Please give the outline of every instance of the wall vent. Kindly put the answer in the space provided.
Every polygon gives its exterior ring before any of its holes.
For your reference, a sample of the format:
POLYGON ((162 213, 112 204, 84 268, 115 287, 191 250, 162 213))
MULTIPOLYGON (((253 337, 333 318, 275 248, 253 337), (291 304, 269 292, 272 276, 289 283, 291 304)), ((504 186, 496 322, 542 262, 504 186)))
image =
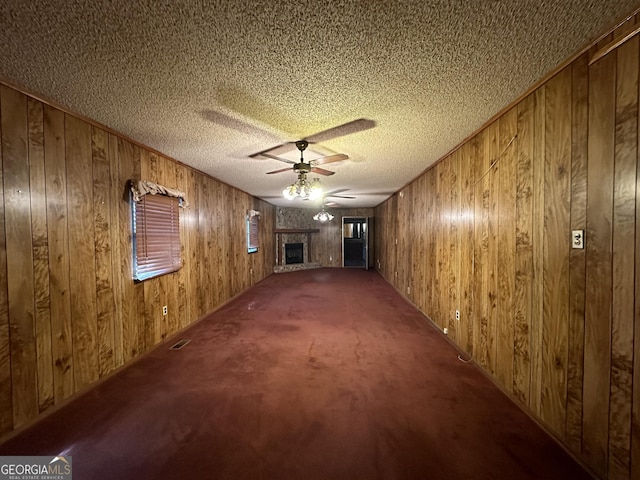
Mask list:
POLYGON ((170 349, 175 350, 179 350, 186 346, 191 341, 188 339, 182 339, 180 340, 169 348, 170 349))

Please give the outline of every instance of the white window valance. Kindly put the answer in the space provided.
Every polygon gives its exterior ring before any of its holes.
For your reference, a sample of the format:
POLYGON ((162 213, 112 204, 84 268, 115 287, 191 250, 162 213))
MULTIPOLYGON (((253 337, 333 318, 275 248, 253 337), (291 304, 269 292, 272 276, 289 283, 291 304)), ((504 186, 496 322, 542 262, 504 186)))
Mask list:
POLYGON ((254 210, 249 210, 247 211, 249 218, 256 216, 260 216, 262 214, 258 211, 254 210))
POLYGON ((140 202, 143 196, 147 194, 157 195, 158 194, 178 198, 180 201, 180 205, 183 209, 188 207, 188 203, 186 200, 184 192, 166 187, 146 180, 130 180, 130 187, 133 199, 136 202, 140 202))

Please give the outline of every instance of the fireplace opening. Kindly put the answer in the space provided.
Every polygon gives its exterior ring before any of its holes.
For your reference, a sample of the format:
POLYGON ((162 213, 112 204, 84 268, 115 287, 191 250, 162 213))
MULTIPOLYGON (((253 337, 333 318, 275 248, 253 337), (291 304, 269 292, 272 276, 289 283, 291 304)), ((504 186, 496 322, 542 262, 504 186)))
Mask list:
POLYGON ((304 262, 303 251, 303 243, 285 243, 285 264, 295 264, 304 262))

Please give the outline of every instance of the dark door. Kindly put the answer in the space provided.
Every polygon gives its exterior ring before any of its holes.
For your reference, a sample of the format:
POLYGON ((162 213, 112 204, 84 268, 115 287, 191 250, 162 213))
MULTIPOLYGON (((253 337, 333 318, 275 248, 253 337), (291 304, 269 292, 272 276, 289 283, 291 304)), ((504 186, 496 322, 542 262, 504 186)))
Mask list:
POLYGON ((343 241, 343 267, 355 267, 368 269, 368 218, 364 217, 343 217, 342 233, 343 241))

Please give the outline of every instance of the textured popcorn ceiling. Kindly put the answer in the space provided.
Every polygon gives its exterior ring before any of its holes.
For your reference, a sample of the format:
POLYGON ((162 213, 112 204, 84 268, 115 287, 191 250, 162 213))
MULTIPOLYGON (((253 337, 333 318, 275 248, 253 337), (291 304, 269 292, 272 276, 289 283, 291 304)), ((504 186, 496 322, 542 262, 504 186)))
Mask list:
POLYGON ((296 179, 292 172, 266 176, 265 172, 285 167, 284 162, 248 158, 251 154, 361 118, 376 121, 376 127, 313 146, 318 153, 346 153, 351 160, 325 166, 337 174, 322 179, 328 189, 349 189, 341 194, 357 196, 356 200, 339 200, 344 207, 372 207, 413 179, 541 77, 640 5, 640 0, 519 0, 332 1, 328 0, 195 1, 67 0, 2 0, 0 8, 0 77, 18 84, 234 186, 279 205, 293 205, 279 196, 283 187, 296 179))

